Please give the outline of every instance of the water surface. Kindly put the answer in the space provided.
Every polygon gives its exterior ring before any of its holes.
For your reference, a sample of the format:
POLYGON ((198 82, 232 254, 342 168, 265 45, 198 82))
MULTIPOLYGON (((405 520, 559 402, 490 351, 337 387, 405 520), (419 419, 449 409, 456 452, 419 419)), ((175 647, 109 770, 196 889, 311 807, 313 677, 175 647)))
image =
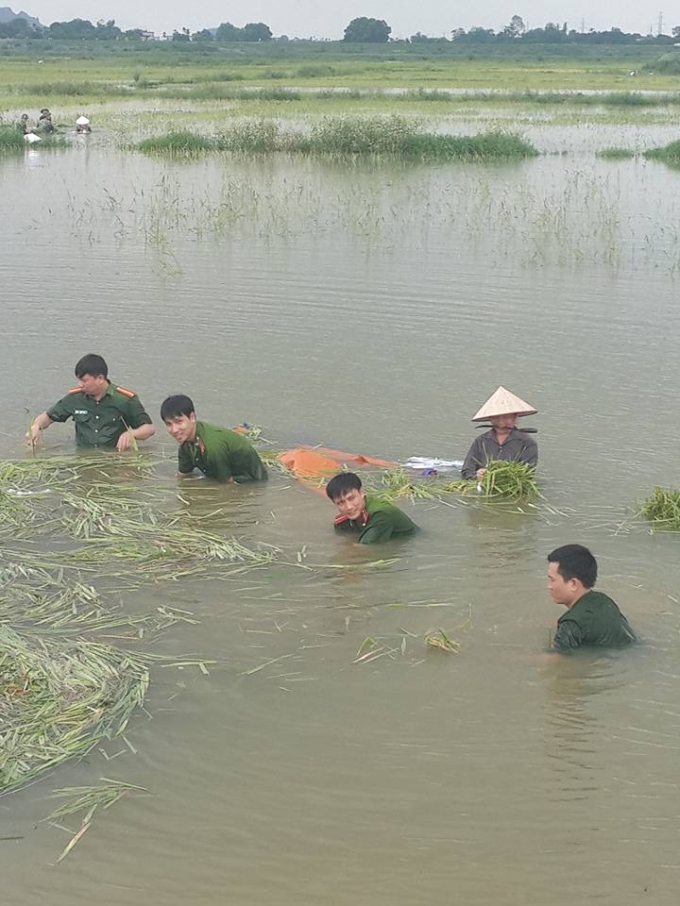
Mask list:
MULTIPOLYGON (((136 749, 109 762, 97 753, 0 802, 6 837, 0 848, 6 896, 18 904, 87 904, 168 904, 419 903, 456 898, 466 903, 627 903, 675 904, 678 872, 677 761, 680 735, 677 538, 649 535, 632 514, 654 483, 677 485, 675 411, 680 368, 677 363, 678 174, 650 162, 598 162, 578 129, 543 133, 546 151, 568 138, 576 151, 511 166, 380 167, 291 160, 164 162, 79 143, 62 156, 37 151, 0 163, 5 412, 0 451, 5 458, 23 456, 20 437, 29 419, 73 386, 72 365, 87 350, 105 355, 115 381, 136 389, 154 417, 167 393, 189 392, 202 418, 222 424, 258 423, 275 444, 321 443, 400 460, 421 454, 461 459, 475 434, 469 419, 500 382, 539 408, 540 480, 546 503, 520 512, 460 503, 404 505, 424 532, 407 543, 362 551, 333 536, 331 504, 276 473, 264 488, 190 488, 188 505, 203 513, 222 507, 218 528, 281 548, 281 564, 236 578, 162 584, 123 598, 126 608, 181 605, 202 620, 159 641, 159 651, 195 652, 220 662, 209 673, 156 669, 146 715, 137 715, 128 734, 136 749), (632 653, 587 655, 544 664, 539 658, 559 613, 545 591, 545 554, 569 540, 588 544, 600 558, 601 588, 614 596, 645 643, 632 653), (59 868, 49 867, 69 837, 38 822, 52 807, 44 798, 55 787, 96 784, 103 774, 148 787, 152 797, 124 800, 102 816, 59 868), (462 644, 456 657, 426 652, 421 635, 441 625, 462 644), (367 636, 396 651, 368 664, 352 663, 367 636), (334 569, 339 563, 359 566, 376 556, 399 558, 384 570, 334 569)), ((173 442, 160 431, 148 448, 169 453, 157 479, 174 495, 173 442)), ((47 452, 72 450, 71 427, 55 425, 44 437, 47 452)))

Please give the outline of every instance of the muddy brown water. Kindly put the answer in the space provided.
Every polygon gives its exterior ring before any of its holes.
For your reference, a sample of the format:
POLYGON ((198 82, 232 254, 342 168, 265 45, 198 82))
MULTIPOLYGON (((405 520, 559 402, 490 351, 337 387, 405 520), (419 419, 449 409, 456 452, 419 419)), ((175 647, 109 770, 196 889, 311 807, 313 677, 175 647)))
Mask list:
MULTIPOLYGON (((109 762, 97 752, 0 801, 4 840, 0 844, 5 898, 15 904, 196 904, 404 904, 439 902, 536 904, 678 902, 679 602, 678 538, 652 535, 632 515, 653 484, 677 485, 678 305, 678 174, 652 162, 601 162, 587 149, 510 166, 351 167, 295 160, 165 162, 112 151, 93 142, 56 155, 37 151, 0 162, 4 414, 0 454, 18 458, 27 420, 72 386, 72 364, 90 349, 107 357, 113 379, 137 390, 155 419, 165 394, 188 391, 206 421, 261 424, 275 444, 320 443, 400 460, 419 454, 461 459, 475 434, 468 419, 500 382, 536 405, 543 504, 523 512, 471 505, 404 504, 423 530, 416 539, 376 551, 354 549, 331 532, 332 506, 277 473, 265 487, 191 489, 199 512, 222 506, 230 530, 249 544, 276 544, 287 562, 233 578, 161 584, 122 599, 132 609, 171 603, 193 611, 201 624, 175 630, 159 642, 160 650, 219 660, 206 677, 195 669, 153 671, 148 715, 137 714, 127 733, 137 753, 108 743, 109 762), (600 587, 615 597, 644 641, 635 651, 540 661, 558 612, 545 590, 545 554, 568 540, 589 544, 600 558, 600 587), (45 797, 56 787, 96 784, 103 775, 146 786, 151 797, 128 798, 101 815, 64 863, 51 867, 69 836, 38 822, 53 806, 45 797), (425 651, 422 634, 440 626, 460 641, 459 655, 425 651), (370 663, 352 663, 369 635, 395 651, 370 663), (397 558, 382 570, 359 568, 375 556, 397 558)), ((55 425, 45 436, 46 451, 70 452, 72 428, 55 425)), ((158 471, 169 496, 176 488, 171 458, 158 471)), ((148 448, 175 453, 161 429, 148 448)))

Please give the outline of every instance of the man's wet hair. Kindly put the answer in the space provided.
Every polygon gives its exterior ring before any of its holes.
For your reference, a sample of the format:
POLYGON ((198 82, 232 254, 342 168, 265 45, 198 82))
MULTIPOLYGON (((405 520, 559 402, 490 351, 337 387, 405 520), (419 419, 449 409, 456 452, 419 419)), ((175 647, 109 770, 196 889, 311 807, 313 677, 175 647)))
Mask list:
POLYGON ((352 472, 341 472, 330 479, 326 487, 327 495, 333 502, 352 490, 361 490, 362 486, 362 482, 358 475, 352 472))
POLYGON ((596 560, 590 550, 580 544, 568 544, 553 550, 547 557, 548 562, 557 564, 558 573, 566 581, 576 578, 587 588, 592 588, 596 582, 598 569, 596 560))
POLYGON ((108 367, 106 362, 102 356, 91 353, 82 357, 75 365, 75 376, 80 379, 87 375, 94 377, 102 376, 108 379, 108 367))
POLYGON ((189 416, 196 411, 192 400, 187 396, 182 394, 178 394, 167 397, 161 405, 160 414, 162 421, 166 422, 184 416, 189 416))

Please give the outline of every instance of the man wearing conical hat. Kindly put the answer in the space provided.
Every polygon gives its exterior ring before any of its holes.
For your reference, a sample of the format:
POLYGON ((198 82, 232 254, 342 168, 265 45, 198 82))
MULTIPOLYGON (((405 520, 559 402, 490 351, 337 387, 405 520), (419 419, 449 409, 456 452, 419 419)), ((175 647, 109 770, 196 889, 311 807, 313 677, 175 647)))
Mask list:
POLYGON ((537 413, 535 408, 505 388, 500 386, 473 417, 472 422, 490 423, 490 429, 475 439, 468 452, 462 468, 462 478, 467 479, 480 479, 484 476, 488 463, 492 461, 515 461, 525 463, 535 468, 538 458, 538 450, 536 442, 526 433, 516 427, 517 418, 537 413))

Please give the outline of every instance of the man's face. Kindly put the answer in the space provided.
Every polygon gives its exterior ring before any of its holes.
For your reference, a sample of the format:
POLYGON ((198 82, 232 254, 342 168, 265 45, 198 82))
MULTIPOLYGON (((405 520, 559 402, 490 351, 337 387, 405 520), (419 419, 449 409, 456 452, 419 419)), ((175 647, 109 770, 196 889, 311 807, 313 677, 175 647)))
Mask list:
POLYGON ((361 489, 352 489, 344 493, 333 501, 341 514, 352 520, 358 519, 365 508, 365 493, 362 487, 361 489))
POLYGON ((556 603, 569 608, 574 602, 578 595, 580 589, 579 584, 576 579, 565 580, 558 571, 559 563, 550 562, 548 565, 548 589, 551 596, 556 603))
POLYGON ((516 413, 509 414, 493 417, 490 422, 494 428, 502 433, 510 431, 515 427, 518 417, 516 413))
POLYGON ((95 398, 99 398, 105 393, 108 386, 108 380, 101 375, 93 376, 95 375, 86 374, 78 379, 79 388, 87 395, 95 398))
POLYGON ((180 444, 187 441, 193 441, 196 433, 196 414, 192 412, 190 415, 181 415, 165 421, 166 429, 169 435, 175 439, 180 444))

